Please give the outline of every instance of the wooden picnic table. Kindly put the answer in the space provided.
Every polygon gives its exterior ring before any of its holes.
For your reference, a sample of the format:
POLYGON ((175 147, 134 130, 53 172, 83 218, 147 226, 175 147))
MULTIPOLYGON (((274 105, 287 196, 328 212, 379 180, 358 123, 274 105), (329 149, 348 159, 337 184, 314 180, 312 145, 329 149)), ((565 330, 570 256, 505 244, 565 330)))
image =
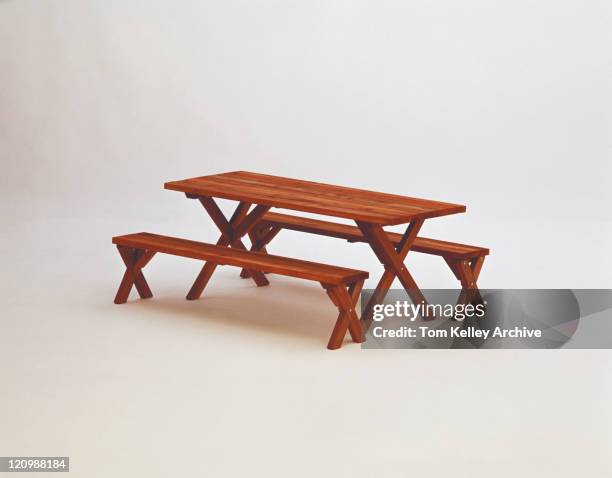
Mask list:
MULTIPOLYGON (((198 177, 165 183, 165 188, 185 193, 188 198, 199 200, 221 233, 216 245, 245 249, 242 238, 249 234, 253 243, 253 232, 272 207, 347 219, 354 221, 364 241, 368 243, 382 264, 385 270, 365 311, 370 311, 373 304, 382 301, 396 276, 415 304, 427 302, 404 262, 407 255, 413 247, 424 221, 430 218, 465 212, 466 206, 385 193, 249 172, 236 171, 220 174, 198 177), (238 201, 238 205, 232 216, 228 220, 217 205, 215 198, 238 201), (394 239, 383 227, 393 225, 406 225, 404 233, 394 239)), ((187 299, 198 299, 217 266, 209 261, 203 267, 188 294, 187 299)), ((466 265, 467 272, 447 260, 456 276, 463 282, 461 274, 466 274, 464 288, 470 282, 474 285, 475 279, 466 265)), ((250 270, 244 272, 259 286, 268 284, 264 271, 250 270)), ((270 228, 265 231, 268 237, 259 237, 260 245, 269 242, 278 232, 279 228, 270 228)))

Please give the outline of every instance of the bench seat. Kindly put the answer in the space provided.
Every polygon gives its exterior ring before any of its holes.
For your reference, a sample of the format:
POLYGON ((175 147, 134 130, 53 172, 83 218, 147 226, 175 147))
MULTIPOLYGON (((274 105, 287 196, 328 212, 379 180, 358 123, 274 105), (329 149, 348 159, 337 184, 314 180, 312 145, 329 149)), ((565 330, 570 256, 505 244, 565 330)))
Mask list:
POLYGON ((156 253, 163 253, 211 262, 215 264, 239 267, 248 270, 267 272, 320 282, 340 312, 327 348, 334 349, 339 348, 348 329, 354 342, 363 342, 363 334, 355 310, 355 306, 364 282, 369 272, 268 254, 263 252, 255 252, 172 237, 142 232, 113 237, 112 241, 117 247, 126 265, 126 270, 115 299, 116 304, 126 303, 133 284, 142 298, 153 297, 150 289, 142 273, 142 269, 156 253))
POLYGON ((141 232, 138 233, 114 237, 112 243, 129 247, 213 262, 217 264, 241 267, 273 273, 335 285, 342 284, 347 285, 357 280, 362 280, 368 277, 368 272, 336 266, 256 252, 231 248, 184 239, 141 232))
MULTIPOLYGON (((323 235, 345 239, 351 242, 365 242, 365 238, 358 227, 321 220, 277 213, 267 212, 259 223, 263 226, 276 227, 292 230, 323 235)), ((474 258, 488 255, 490 250, 485 248, 421 237, 417 237, 414 242, 411 251, 446 257, 454 259, 467 260, 474 258)), ((401 241, 402 234, 391 232, 386 232, 388 238, 396 245, 401 241)))

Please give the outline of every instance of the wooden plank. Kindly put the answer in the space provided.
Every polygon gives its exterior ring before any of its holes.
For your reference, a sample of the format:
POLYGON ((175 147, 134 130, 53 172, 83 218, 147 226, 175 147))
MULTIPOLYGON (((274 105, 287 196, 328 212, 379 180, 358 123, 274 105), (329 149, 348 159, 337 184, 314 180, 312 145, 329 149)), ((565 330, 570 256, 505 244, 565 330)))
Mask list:
POLYGON ((256 223, 270 210, 268 206, 257 205, 243 220, 239 222, 234 231, 234 235, 236 238, 240 238, 246 234, 249 230, 253 228, 256 223))
POLYGON ((190 196, 209 196, 255 203, 261 205, 290 209, 352 219, 382 225, 402 224, 418 218, 422 219, 464 212, 466 206, 435 201, 313 182, 253 173, 238 171, 234 172, 168 182, 164 185, 166 189, 181 191, 190 196))
POLYGON ((262 218, 260 224, 271 226, 278 226, 287 229, 302 232, 328 236, 347 240, 351 242, 366 242, 361 232, 356 226, 297 216, 286 214, 268 212, 262 218))
POLYGON ((262 271, 260 270, 331 284, 348 284, 368 277, 368 273, 363 271, 262 253, 241 250, 183 239, 142 232, 112 238, 114 244, 208 261, 221 265, 228 265, 262 271))

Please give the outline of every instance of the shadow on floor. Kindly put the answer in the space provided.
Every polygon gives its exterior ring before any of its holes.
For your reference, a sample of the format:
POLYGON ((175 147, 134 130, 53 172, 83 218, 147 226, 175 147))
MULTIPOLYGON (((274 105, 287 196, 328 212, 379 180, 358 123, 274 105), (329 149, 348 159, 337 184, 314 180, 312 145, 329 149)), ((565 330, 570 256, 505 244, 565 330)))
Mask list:
POLYGON ((184 298, 185 292, 163 291, 158 294, 153 290, 154 297, 149 299, 140 299, 134 289, 127 303, 119 305, 109 304, 125 313, 138 313, 141 317, 145 311, 158 318, 161 313, 169 319, 186 318, 208 323, 212 322, 226 326, 241 328, 241 332, 251 330, 316 340, 318 344, 323 345, 327 343, 338 314, 337 310, 321 287, 292 281, 278 281, 271 276, 271 285, 264 287, 255 287, 251 282, 244 280, 230 281, 235 287, 220 286, 209 286, 198 301, 189 301, 184 298))

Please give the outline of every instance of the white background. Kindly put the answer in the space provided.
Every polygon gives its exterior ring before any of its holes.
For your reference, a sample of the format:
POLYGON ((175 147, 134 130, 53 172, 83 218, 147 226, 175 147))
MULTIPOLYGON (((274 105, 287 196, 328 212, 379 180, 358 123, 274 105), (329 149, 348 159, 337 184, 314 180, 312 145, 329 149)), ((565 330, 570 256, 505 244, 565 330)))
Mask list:
MULTIPOLYGON (((256 289, 230 269, 218 271, 204 300, 188 304, 182 299, 199 265, 171 257, 157 257, 147 269, 155 299, 115 306, 111 302, 123 266, 109 240, 112 235, 143 230, 213 241, 216 233, 198 204, 161 187, 164 181, 238 169, 249 170, 466 204, 468 213, 427 222, 422 234, 491 247, 481 278, 482 287, 610 287, 612 107, 612 6, 606 1, 290 1, 57 1, 4 0, 0 2, 0 174, 3 313, 0 322, 0 453, 4 455, 72 455, 75 476, 120 476, 113 468, 120 465, 127 475, 167 476, 175 466, 186 475, 193 469, 216 476, 305 476, 334 474, 400 476, 414 473, 463 476, 602 476, 611 469, 610 358, 609 352, 540 352, 362 351, 349 344, 333 354, 323 350, 335 313, 315 285, 274 277, 270 288, 256 289)), ((270 246, 273 252, 368 269, 375 284, 381 268, 367 246, 285 232, 270 246)), ((407 263, 423 287, 455 287, 454 279, 438 258, 413 256, 407 263)))

